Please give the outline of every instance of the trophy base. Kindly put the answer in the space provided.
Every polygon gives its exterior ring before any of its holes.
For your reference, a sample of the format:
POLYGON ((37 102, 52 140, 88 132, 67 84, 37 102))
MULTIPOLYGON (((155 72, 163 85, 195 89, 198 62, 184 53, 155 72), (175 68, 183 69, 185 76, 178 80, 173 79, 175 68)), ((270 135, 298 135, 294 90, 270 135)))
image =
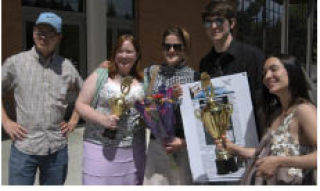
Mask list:
POLYGON ((238 168, 236 161, 234 157, 230 157, 227 161, 227 163, 228 167, 231 172, 235 172, 239 169, 238 168))
POLYGON ((102 135, 104 137, 106 137, 110 139, 115 139, 116 133, 117 130, 115 130, 105 129, 102 135))
POLYGON ((238 169, 236 162, 234 157, 231 157, 226 160, 216 160, 217 174, 229 174, 231 172, 236 172, 238 169))
POLYGON ((228 174, 229 172, 228 166, 227 165, 227 161, 225 160, 216 160, 217 175, 218 174, 228 174))

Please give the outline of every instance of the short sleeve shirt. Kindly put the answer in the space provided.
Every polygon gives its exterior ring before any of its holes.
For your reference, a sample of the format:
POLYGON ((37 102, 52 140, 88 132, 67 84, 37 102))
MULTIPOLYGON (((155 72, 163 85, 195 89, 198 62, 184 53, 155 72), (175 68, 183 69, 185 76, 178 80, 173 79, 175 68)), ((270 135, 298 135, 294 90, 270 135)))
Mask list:
POLYGON ((46 60, 36 51, 35 46, 31 50, 23 52, 8 58, 2 67, 2 91, 6 92, 13 89, 16 107, 17 123, 27 129, 27 137, 20 141, 18 140, 14 142, 15 146, 23 153, 35 155, 46 155, 54 152, 66 146, 67 142, 66 138, 61 132, 59 124, 63 121, 68 103, 68 96, 74 93, 78 93, 83 83, 83 81, 78 72, 69 60, 55 54, 46 60))

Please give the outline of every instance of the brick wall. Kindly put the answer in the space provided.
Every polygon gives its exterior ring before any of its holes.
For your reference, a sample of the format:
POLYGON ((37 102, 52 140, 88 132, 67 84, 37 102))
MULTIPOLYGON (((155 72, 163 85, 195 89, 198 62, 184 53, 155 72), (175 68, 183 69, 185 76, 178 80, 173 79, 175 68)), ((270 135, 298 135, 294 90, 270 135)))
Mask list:
MULTIPOLYGON (((4 60, 8 57, 21 51, 22 49, 22 33, 21 35, 22 27, 22 17, 21 4, 21 0, 2 0, 2 56, 2 61, 1 66, 4 60)), ((13 93, 9 91, 9 93, 5 95, 2 103, 11 119, 15 119, 15 109, 13 97, 13 93)))
POLYGON ((138 17, 138 37, 140 41, 142 50, 142 66, 144 67, 156 63, 160 63, 163 61, 163 57, 161 47, 161 40, 163 31, 170 26, 177 25, 185 28, 190 33, 191 41, 191 46, 188 64, 195 69, 198 69, 201 57, 210 49, 211 43, 206 36, 204 28, 202 25, 201 16, 201 12, 203 8, 210 0, 162 0, 158 1, 144 0, 140 0, 138 3, 139 10, 138 17))
POLYGON ((9 56, 17 53, 21 51, 22 49, 22 33, 21 35, 22 27, 22 17, 21 4, 21 0, 2 0, 2 61, 3 61, 9 56))

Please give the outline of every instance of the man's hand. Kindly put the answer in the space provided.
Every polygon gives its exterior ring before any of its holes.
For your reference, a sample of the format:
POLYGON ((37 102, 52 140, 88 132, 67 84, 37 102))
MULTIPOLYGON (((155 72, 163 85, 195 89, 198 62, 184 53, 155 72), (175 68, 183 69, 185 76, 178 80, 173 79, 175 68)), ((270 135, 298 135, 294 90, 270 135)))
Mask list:
POLYGON ((5 123, 3 123, 3 126, 6 132, 14 142, 16 140, 21 140, 25 138, 27 133, 27 130, 23 127, 17 123, 13 121, 9 120, 11 121, 9 121, 5 123))
POLYGON ((179 150, 183 147, 185 146, 185 140, 181 138, 177 137, 175 137, 171 142, 164 144, 164 147, 167 154, 169 154, 175 152, 179 150))
POLYGON ((60 124, 60 128, 63 135, 66 136, 70 133, 73 132, 77 124, 77 122, 69 121, 68 123, 64 121, 63 120, 60 124))

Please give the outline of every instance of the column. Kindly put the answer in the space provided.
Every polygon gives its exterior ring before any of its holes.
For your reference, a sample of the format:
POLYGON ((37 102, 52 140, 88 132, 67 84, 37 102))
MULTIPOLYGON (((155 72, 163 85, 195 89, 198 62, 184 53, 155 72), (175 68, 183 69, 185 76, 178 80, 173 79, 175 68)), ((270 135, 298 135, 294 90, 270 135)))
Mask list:
POLYGON ((107 0, 86 0, 87 20, 87 69, 88 75, 93 72, 96 68, 102 61, 106 59, 107 51, 106 41, 107 31, 107 20, 106 16, 107 4, 107 0))

